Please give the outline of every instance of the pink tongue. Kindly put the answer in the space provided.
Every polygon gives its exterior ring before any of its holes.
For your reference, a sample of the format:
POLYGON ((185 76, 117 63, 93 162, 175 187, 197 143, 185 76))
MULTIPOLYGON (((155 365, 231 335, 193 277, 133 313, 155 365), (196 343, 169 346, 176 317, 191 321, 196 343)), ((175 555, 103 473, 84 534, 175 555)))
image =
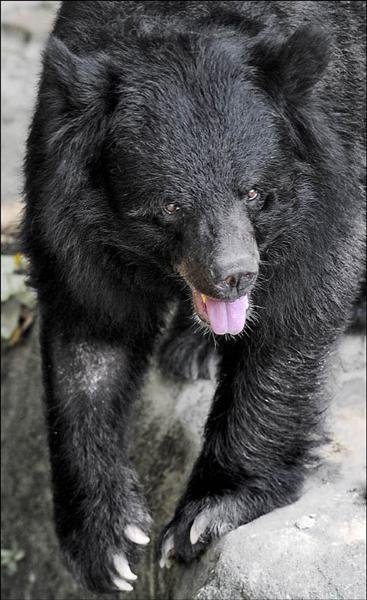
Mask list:
POLYGON ((234 335, 240 333, 244 327, 246 316, 246 311, 248 307, 248 300, 247 296, 244 296, 232 302, 219 301, 208 298, 206 300, 206 308, 211 327, 216 334, 221 335, 228 333, 234 335))

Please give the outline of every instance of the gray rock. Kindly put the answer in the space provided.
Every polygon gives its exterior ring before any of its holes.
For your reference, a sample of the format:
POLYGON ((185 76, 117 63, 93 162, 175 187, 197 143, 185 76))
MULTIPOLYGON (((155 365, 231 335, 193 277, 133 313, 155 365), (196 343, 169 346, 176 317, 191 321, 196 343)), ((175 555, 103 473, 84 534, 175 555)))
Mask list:
POLYGON ((302 530, 309 529, 313 527, 315 523, 315 516, 313 515, 304 515, 299 519, 295 522, 295 526, 300 530, 302 530))
POLYGON ((28 0, 23 2, 17 1, 5 1, 1 3, 1 41, 2 51, 1 55, 2 79, 2 108, 1 117, 2 127, 1 150, 1 193, 2 203, 10 203, 19 200, 22 188, 22 165, 26 136, 35 100, 40 63, 41 51, 47 35, 50 29, 59 2, 45 1, 32 1, 28 0))

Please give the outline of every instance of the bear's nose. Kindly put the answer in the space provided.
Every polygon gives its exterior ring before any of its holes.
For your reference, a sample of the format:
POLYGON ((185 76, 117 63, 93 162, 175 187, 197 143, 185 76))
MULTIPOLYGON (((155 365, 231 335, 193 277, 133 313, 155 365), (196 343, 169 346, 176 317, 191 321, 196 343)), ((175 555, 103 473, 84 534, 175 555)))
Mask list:
POLYGON ((224 283, 231 288, 244 289, 248 288, 255 281, 256 277, 256 273, 250 272, 246 272, 244 273, 240 272, 238 273, 234 273, 229 275, 224 279, 224 283))
POLYGON ((241 269, 238 264, 223 268, 215 270, 214 282, 216 289, 220 294, 232 297, 240 296, 246 294, 253 285, 257 276, 257 270, 255 265, 251 265, 251 270, 245 268, 241 269))

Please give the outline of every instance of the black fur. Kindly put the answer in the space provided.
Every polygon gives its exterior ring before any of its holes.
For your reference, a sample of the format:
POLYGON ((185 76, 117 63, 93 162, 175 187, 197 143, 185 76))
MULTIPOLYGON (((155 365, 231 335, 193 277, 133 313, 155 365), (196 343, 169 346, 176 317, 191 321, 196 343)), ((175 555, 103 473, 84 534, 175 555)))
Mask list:
POLYGON ((208 354, 214 351, 189 318, 190 284, 209 295, 230 293, 216 288, 211 267, 244 252, 243 260, 258 277, 247 287, 252 301, 244 333, 234 338, 218 337, 219 382, 205 430, 205 443, 173 518, 161 539, 174 534, 174 556, 187 562, 199 554, 210 539, 295 499, 300 492, 306 465, 317 436, 324 378, 331 350, 348 321, 363 272, 364 240, 364 147, 364 2, 63 2, 45 53, 38 102, 28 141, 26 163, 26 208, 23 226, 24 247, 30 259, 32 283, 38 291, 42 322, 42 352, 57 531, 73 575, 94 591, 112 590, 113 553, 124 552, 134 562, 135 549, 123 531, 132 522, 147 532, 150 520, 127 454, 127 426, 130 407, 140 387, 168 306, 175 300, 182 306, 159 353, 166 370, 186 376, 208 375, 208 354), (203 538, 193 546, 188 533, 196 516, 204 509, 210 520, 203 538), (167 203, 180 203, 181 210, 172 216, 163 211, 167 203), (246 199, 248 189, 258 188, 260 196, 253 204, 246 199), (194 347, 200 364, 192 360, 194 347))
POLYGON ((160 368, 165 375, 178 379, 188 380, 207 379, 214 377, 216 369, 217 355, 212 337, 209 334, 205 335, 199 326, 193 323, 193 312, 192 303, 185 298, 181 299, 176 309, 174 318, 159 345, 158 355, 160 368))

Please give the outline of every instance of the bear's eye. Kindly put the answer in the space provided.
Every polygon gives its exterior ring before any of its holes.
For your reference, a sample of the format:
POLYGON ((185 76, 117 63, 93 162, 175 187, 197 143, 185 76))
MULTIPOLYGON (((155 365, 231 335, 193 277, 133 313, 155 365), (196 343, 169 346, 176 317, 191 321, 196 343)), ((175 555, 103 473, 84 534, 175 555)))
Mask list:
POLYGON ((260 193, 255 189, 251 189, 247 192, 247 196, 248 200, 253 201, 258 200, 260 197, 260 193))
POLYGON ((172 215, 176 213, 180 210, 180 206, 176 204, 172 203, 168 203, 164 208, 164 212, 170 215, 172 215))

